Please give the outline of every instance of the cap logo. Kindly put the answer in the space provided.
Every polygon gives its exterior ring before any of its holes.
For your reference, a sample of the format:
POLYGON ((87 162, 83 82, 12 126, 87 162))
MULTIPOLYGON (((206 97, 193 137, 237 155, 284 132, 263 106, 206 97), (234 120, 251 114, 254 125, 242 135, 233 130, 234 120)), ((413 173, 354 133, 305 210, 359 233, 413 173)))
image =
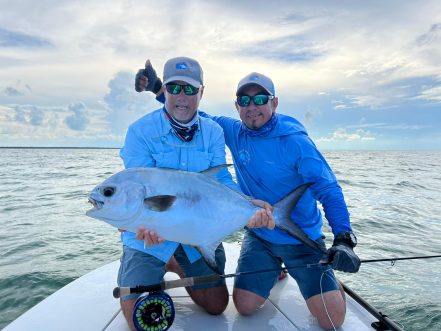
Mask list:
POLYGON ((176 63, 176 69, 179 70, 184 70, 188 69, 188 67, 186 63, 184 62, 179 62, 181 63, 176 63))
POLYGON ((259 76, 255 75, 253 75, 249 77, 249 81, 250 80, 254 81, 259 80, 259 76))

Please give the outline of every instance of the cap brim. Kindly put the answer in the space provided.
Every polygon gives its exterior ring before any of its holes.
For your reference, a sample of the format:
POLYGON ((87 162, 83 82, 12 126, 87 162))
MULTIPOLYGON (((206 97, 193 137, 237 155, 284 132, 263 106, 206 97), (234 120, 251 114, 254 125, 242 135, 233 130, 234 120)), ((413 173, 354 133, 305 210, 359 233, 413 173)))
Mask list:
POLYGON ((266 88, 260 84, 254 82, 252 83, 247 83, 241 86, 237 89, 236 96, 240 95, 240 94, 245 88, 253 85, 256 86, 260 87, 266 91, 269 95, 273 95, 273 93, 266 88))
POLYGON ((173 76, 164 81, 164 85, 174 81, 183 81, 195 87, 198 87, 202 85, 201 82, 198 81, 189 77, 183 76, 173 76))

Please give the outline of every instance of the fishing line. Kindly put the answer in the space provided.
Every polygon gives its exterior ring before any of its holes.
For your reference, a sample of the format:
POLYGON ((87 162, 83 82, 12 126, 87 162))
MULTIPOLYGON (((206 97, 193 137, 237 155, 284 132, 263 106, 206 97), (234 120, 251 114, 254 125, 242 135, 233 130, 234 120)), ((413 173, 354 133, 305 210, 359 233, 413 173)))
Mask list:
POLYGON ((338 331, 337 330, 334 323, 333 322, 332 318, 331 318, 324 299, 323 284, 322 285, 323 280, 323 276, 325 275, 332 279, 337 285, 337 286, 340 290, 340 287, 336 280, 328 274, 326 273, 332 271, 332 269, 327 269, 322 272, 320 279, 320 291, 322 302, 323 303, 326 314, 332 326, 334 331, 338 331))

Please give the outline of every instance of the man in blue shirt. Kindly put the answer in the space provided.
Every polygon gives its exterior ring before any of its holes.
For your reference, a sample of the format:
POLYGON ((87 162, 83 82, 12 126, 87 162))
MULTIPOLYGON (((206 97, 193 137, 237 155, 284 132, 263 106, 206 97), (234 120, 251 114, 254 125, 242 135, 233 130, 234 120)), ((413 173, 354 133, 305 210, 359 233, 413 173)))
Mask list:
MULTIPOLYGON (((241 120, 220 116, 210 116, 201 112, 201 115, 211 118, 223 128, 226 142, 232 154, 238 182, 242 191, 246 194, 273 204, 280 200, 299 185, 306 183, 314 183, 305 193, 291 214, 291 219, 312 239, 325 248, 324 237, 321 230, 323 222, 321 213, 317 206, 317 200, 321 203, 334 235, 334 241, 325 258, 330 263, 319 268, 307 268, 306 264, 313 264, 323 260, 322 252, 315 251, 277 228, 273 230, 262 228, 248 230, 244 239, 238 264, 238 272, 279 267, 283 261, 290 274, 297 282, 309 309, 324 329, 337 328, 343 324, 346 312, 344 294, 338 283, 330 266, 334 269, 347 272, 357 272, 361 263, 353 250, 357 243, 350 224, 349 215, 342 191, 331 169, 308 135, 303 125, 294 118, 276 113, 278 102, 272 80, 264 75, 257 73, 251 73, 243 78, 238 85, 236 95, 236 107, 241 120), (304 268, 288 268, 304 264, 304 268)), ((254 275, 244 275, 236 277, 233 297, 236 307, 241 314, 249 315, 255 312, 266 300, 277 279, 278 271, 254 275)), ((151 64, 147 61, 145 69, 138 72, 135 87, 138 92, 145 90, 152 91, 158 95, 157 100, 162 101, 160 91, 149 88, 148 84, 155 83, 160 85, 151 64)))
MULTIPOLYGON (((203 93, 203 72, 198 62, 191 58, 179 57, 168 60, 164 67, 165 105, 134 122, 129 128, 120 154, 126 168, 137 167, 160 167, 199 172, 212 167, 225 164, 225 143, 222 128, 211 119, 199 117, 198 106, 203 93)), ((212 274, 213 270, 209 267, 195 248, 159 238, 147 229, 139 229, 137 234, 121 230, 121 237, 123 244, 123 253, 118 278, 118 285, 132 287, 144 284, 154 284, 161 281, 166 271, 166 264, 173 256, 186 277, 212 274), (148 245, 152 238, 156 245, 148 245), (146 247, 144 241, 148 242, 146 247)), ((224 280, 216 284, 196 286, 187 289, 194 302, 202 307, 210 314, 221 314, 228 304, 228 293, 224 280)), ((134 304, 139 295, 124 296, 121 301, 122 310, 131 329, 134 329, 132 318, 134 304)), ((263 209, 251 217, 249 227, 262 226, 274 227, 274 221, 269 213, 263 209)), ((233 189, 239 190, 228 171, 224 169, 218 173, 218 180, 233 189)), ((224 273, 225 255, 221 244, 216 251, 217 273, 224 273)), ((255 200, 256 204, 264 206, 263 202, 255 200)))

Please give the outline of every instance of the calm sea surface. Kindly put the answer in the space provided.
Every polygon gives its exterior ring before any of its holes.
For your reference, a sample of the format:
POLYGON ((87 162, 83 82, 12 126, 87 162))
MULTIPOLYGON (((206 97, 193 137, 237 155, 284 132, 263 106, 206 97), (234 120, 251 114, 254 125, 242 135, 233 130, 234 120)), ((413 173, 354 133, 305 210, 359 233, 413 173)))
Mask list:
MULTIPOLYGON (((67 283, 100 266, 119 258, 121 249, 118 232, 110 226, 84 216, 88 208, 87 194, 94 186, 110 175, 122 169, 122 163, 116 150, 72 149, 0 149, 0 329, 24 312, 67 283)), ((352 223, 359 240, 357 252, 362 259, 441 254, 441 151, 330 151, 324 153, 342 186, 351 215, 352 223)), ((339 274, 339 278, 381 311, 404 326, 406 330, 441 330, 441 259, 399 261, 393 266, 388 262, 363 264, 358 274, 339 274)), ((241 233, 228 239, 232 241, 240 241, 241 233)), ((329 227, 325 227, 325 232, 330 233, 329 227)), ((333 236, 328 236, 328 245, 333 236)))

